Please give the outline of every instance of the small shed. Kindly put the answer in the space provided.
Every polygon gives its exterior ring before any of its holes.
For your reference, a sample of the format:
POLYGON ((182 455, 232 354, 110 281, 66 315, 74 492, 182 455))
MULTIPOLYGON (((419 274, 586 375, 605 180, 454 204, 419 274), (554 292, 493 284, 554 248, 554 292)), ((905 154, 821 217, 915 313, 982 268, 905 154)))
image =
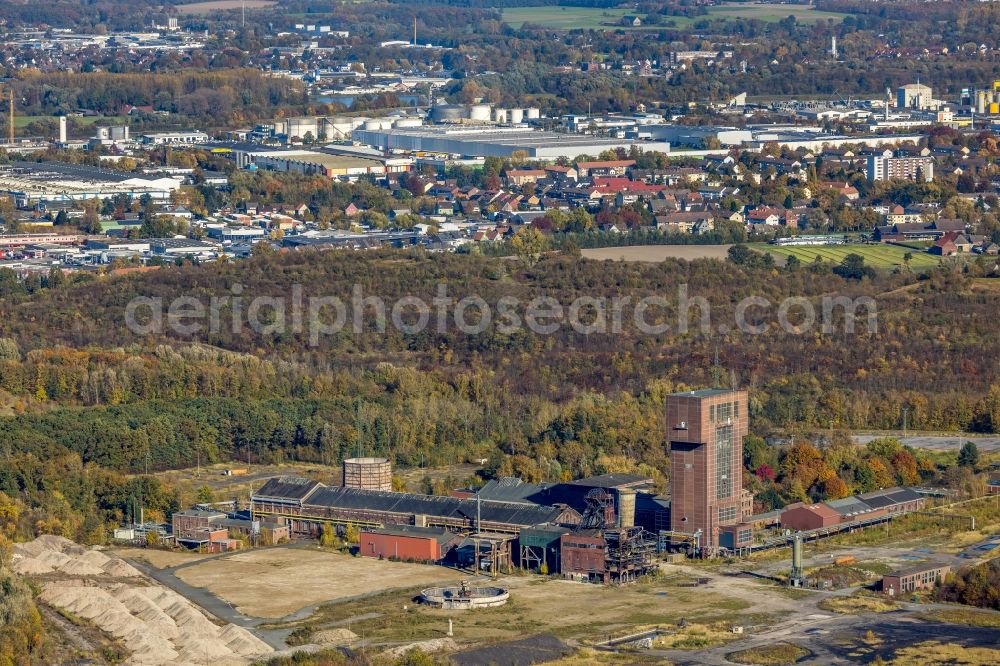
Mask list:
POLYGON ((520 567, 535 570, 541 570, 543 562, 549 573, 557 573, 560 569, 560 540, 563 535, 569 534, 570 530, 556 526, 540 525, 522 529, 518 536, 519 556, 520 567))

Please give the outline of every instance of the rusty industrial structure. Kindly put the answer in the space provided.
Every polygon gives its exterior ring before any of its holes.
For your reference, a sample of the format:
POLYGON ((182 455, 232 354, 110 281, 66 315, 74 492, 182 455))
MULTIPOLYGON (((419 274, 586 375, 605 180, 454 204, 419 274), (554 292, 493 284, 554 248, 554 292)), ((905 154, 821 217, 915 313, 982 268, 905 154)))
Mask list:
POLYGON ((580 520, 579 513, 570 508, 488 501, 328 486, 317 481, 294 477, 274 477, 253 494, 251 500, 254 515, 282 518, 288 521, 293 534, 318 536, 324 524, 373 528, 395 525, 413 525, 423 527, 443 527, 466 533, 474 531, 515 535, 524 527, 545 523, 574 524, 580 520))
POLYGON ((561 572, 567 577, 610 583, 628 583, 652 571, 657 542, 641 528, 634 525, 634 516, 616 516, 614 496, 605 489, 595 488, 586 494, 587 508, 580 523, 574 531, 561 537, 561 572))
POLYGON ((390 461, 384 458, 353 458, 344 461, 344 487, 296 477, 277 477, 269 480, 250 497, 253 516, 286 524, 292 536, 317 536, 329 525, 343 535, 349 526, 362 529, 362 555, 411 561, 444 562, 495 576, 515 567, 572 579, 613 584, 628 583, 655 570, 655 553, 679 550, 696 557, 743 555, 757 549, 784 547, 793 543, 789 532, 761 534, 762 530, 794 529, 802 542, 883 522, 924 505, 924 497, 913 489, 893 488, 814 505, 792 505, 783 510, 753 516, 753 496, 743 488, 743 440, 748 431, 747 392, 739 390, 711 389, 670 394, 666 403, 666 439, 671 451, 671 496, 661 495, 651 477, 631 474, 609 473, 568 482, 528 483, 510 476, 490 480, 480 488, 455 489, 448 497, 393 492, 390 461))

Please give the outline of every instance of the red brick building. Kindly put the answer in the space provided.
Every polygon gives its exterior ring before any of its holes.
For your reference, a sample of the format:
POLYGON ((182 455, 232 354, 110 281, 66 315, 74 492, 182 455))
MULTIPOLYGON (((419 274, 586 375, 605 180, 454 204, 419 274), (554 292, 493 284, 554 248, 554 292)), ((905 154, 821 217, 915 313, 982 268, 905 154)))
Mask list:
POLYGON ((453 548, 460 539, 459 535, 443 528, 433 528, 413 526, 393 526, 360 533, 359 552, 362 556, 420 562, 439 562, 453 548))
POLYGON ((209 509, 194 508, 174 513, 171 518, 173 533, 177 541, 197 543, 206 540, 206 534, 213 531, 217 532, 221 530, 223 539, 228 536, 228 530, 224 527, 220 528, 219 523, 226 520, 227 516, 225 512, 209 509))
POLYGON ((824 504, 805 505, 800 502, 787 507, 781 514, 781 528, 803 531, 833 526, 838 524, 843 520, 839 512, 824 504))
MULTIPOLYGON (((745 517, 742 493, 743 441, 748 432, 747 392, 738 390, 710 389, 669 395, 666 407, 667 437, 670 444, 671 472, 671 530, 687 534, 699 533, 701 547, 713 553, 722 545, 719 538, 720 528, 740 524, 745 517)), ((736 529, 737 542, 740 531, 736 529)))
POLYGON ((943 580, 950 570, 948 566, 936 563, 929 563, 893 572, 883 577, 882 584, 882 592, 889 596, 900 596, 917 590, 933 588, 937 580, 943 580))

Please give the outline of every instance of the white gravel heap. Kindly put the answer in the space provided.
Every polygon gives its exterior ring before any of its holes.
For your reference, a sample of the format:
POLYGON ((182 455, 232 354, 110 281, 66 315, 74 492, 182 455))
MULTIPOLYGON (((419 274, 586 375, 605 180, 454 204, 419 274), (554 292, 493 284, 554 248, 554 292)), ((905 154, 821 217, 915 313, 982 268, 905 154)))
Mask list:
POLYGON ((125 662, 125 666, 153 666, 182 664, 194 666, 244 666, 273 652, 272 648, 246 629, 232 624, 218 626, 184 597, 148 579, 125 561, 96 550, 87 550, 62 537, 46 535, 28 543, 14 545, 13 569, 21 575, 45 576, 39 601, 88 621, 112 637, 120 640, 131 654, 125 662))

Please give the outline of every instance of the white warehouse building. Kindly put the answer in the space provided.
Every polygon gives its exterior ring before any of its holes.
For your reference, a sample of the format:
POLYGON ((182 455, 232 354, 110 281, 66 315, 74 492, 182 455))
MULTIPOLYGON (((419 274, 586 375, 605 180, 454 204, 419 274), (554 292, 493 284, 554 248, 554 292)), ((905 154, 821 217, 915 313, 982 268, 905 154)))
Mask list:
POLYGON ((11 196, 19 207, 26 207, 41 202, 70 201, 81 201, 89 199, 107 199, 119 194, 126 194, 136 198, 147 195, 155 202, 165 202, 170 200, 171 193, 180 187, 182 181, 172 178, 149 178, 101 168, 60 162, 15 162, 0 169, 0 192, 11 196))
POLYGON ((141 143, 148 145, 159 145, 198 144, 207 142, 210 138, 206 133, 195 130, 186 132, 166 132, 143 134, 140 138, 141 143))
POLYGON ((554 160, 560 157, 573 158, 580 155, 596 155, 608 149, 639 147, 645 151, 670 152, 670 143, 635 139, 616 139, 533 130, 521 127, 500 127, 489 125, 455 125, 451 126, 428 126, 416 128, 396 128, 375 130, 357 129, 352 134, 354 141, 382 150, 405 152, 425 152, 470 157, 509 157, 516 152, 523 152, 528 159, 554 160))

